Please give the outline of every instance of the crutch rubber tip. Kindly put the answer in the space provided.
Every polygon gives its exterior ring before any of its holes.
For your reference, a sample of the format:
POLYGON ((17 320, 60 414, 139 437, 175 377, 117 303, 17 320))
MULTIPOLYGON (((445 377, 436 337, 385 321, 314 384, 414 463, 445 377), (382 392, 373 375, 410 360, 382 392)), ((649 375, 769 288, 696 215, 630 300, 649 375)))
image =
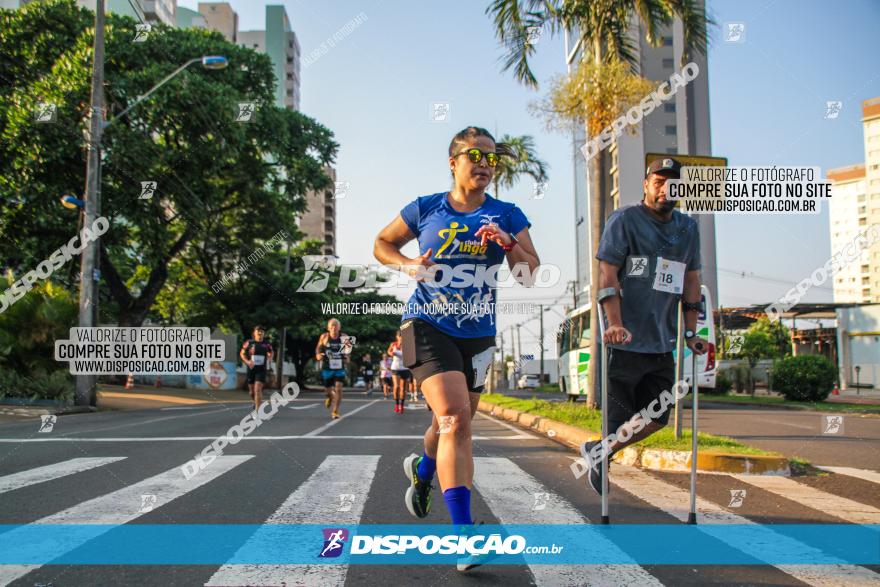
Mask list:
POLYGON ((687 524, 691 525, 695 525, 697 524, 696 515, 695 513, 691 512, 689 512, 687 523, 687 524))
POLYGON ((601 524, 606 525, 610 524, 610 521, 609 516, 601 516, 601 524))

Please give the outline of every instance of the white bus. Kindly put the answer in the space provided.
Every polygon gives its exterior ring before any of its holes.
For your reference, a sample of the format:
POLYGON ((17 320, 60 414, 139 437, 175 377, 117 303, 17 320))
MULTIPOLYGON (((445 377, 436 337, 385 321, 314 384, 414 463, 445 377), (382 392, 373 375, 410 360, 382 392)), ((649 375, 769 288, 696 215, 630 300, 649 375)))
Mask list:
MULTIPOLYGON (((590 305, 586 304, 570 312, 557 333, 558 373, 558 382, 560 391, 568 395, 570 400, 576 400, 578 396, 587 396, 589 365, 591 355, 590 318, 590 305)), ((705 286, 700 286, 705 312, 698 316, 697 335, 709 341, 709 352, 697 358, 697 370, 700 375, 700 388, 715 387, 716 369, 716 341, 711 294, 705 286)), ((689 380, 691 375, 691 351, 685 346, 684 376, 689 380)))

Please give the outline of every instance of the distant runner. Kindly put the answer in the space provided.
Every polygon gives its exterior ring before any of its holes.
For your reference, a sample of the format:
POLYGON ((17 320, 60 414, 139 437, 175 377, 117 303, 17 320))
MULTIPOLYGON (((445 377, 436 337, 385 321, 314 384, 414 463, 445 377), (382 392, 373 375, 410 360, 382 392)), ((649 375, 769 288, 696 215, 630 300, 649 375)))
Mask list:
POLYGON ((254 410, 258 409, 262 402, 262 391, 266 382, 267 370, 267 364, 272 361, 274 354, 272 346, 264 340, 265 330, 261 325, 256 325, 253 331, 253 338, 245 341, 240 351, 240 357, 247 368, 246 380, 248 385, 250 396, 254 402, 254 410))
POLYGON ((405 367, 402 359, 401 338, 401 334, 399 330, 396 334, 396 340, 390 344, 387 353, 391 360, 391 365, 393 396, 395 401, 395 413, 404 413, 407 388, 412 375, 409 369, 405 367))
POLYGON ((350 347, 346 344, 348 336, 341 334, 341 325, 338 319, 333 318, 328 321, 327 332, 320 335, 316 349, 316 359, 321 363, 321 376, 326 395, 325 406, 331 410, 331 417, 335 419, 339 418, 339 411, 346 374, 345 366, 349 360, 350 347))

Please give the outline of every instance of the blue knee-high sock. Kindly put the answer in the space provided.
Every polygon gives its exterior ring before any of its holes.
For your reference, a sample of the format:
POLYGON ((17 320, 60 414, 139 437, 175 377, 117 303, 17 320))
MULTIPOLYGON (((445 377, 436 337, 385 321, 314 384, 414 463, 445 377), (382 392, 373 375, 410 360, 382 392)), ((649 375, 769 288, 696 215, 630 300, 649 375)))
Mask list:
POLYGON ((466 486, 460 486, 447 489, 443 492, 443 496, 451 516, 452 522, 456 526, 473 524, 470 508, 471 502, 470 498, 471 492, 466 486))
POLYGON ((417 469, 417 474, 420 480, 429 481, 433 479, 436 469, 436 460, 429 457, 427 453, 423 453, 423 457, 419 462, 417 469))

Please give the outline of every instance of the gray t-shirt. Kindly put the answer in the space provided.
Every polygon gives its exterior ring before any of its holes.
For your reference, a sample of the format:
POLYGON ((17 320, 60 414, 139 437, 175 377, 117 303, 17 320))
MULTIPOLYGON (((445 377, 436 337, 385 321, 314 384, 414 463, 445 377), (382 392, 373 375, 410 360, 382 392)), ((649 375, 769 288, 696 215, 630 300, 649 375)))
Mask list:
POLYGON ((700 248, 698 228, 695 220, 673 209, 671 220, 665 222, 659 221, 640 203, 618 209, 608 218, 596 258, 619 267, 618 278, 622 288, 621 309, 623 326, 632 334, 631 343, 623 345, 608 345, 612 348, 644 353, 664 353, 674 351, 676 334, 677 304, 682 292, 683 272, 700 269, 700 248), (662 269, 658 275, 658 262, 662 269))

